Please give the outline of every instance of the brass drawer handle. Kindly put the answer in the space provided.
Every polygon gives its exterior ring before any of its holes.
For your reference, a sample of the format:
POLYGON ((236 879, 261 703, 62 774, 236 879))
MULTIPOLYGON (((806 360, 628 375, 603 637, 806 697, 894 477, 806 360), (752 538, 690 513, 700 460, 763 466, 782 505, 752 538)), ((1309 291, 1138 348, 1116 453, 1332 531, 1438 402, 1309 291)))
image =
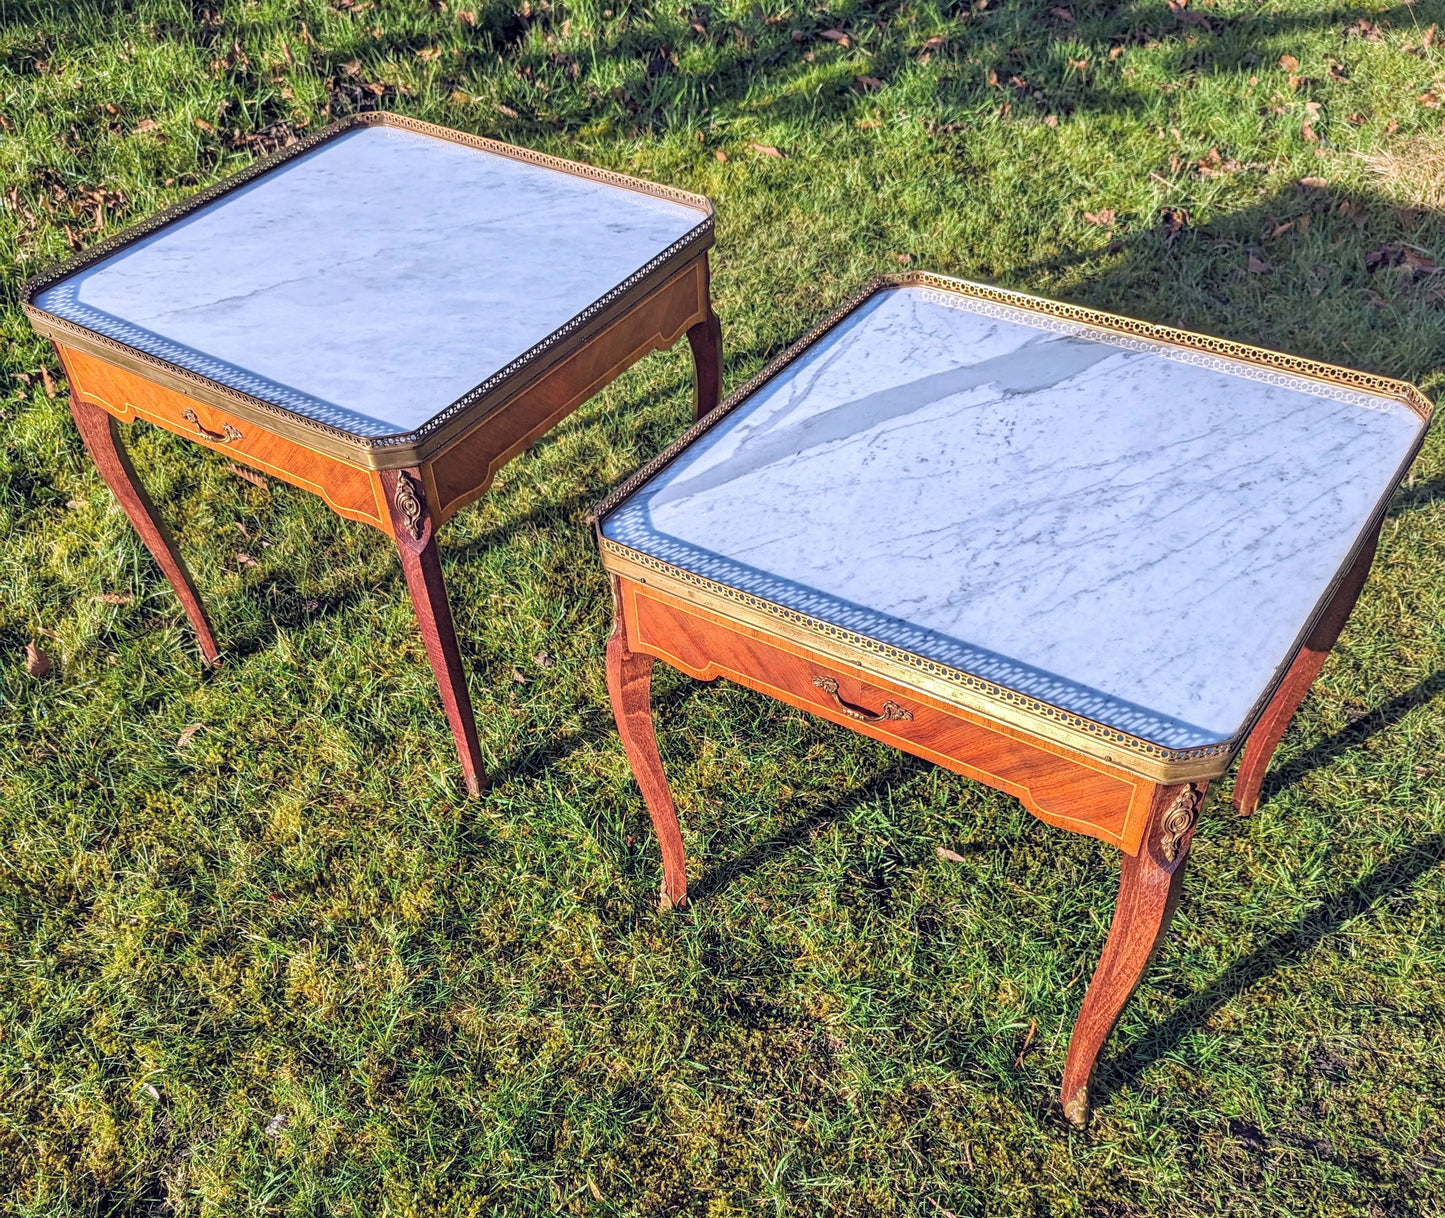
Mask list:
POLYGON ((913 713, 890 700, 884 702, 882 710, 876 713, 853 705, 843 700, 839 694, 839 685, 835 678, 827 676, 815 676, 812 681, 813 685, 831 697, 835 705, 846 717, 864 722, 873 723, 892 720, 912 721, 914 717, 913 713))
POLYGON ((201 424, 197 415, 194 410, 187 408, 182 413, 182 418, 193 425, 201 437, 219 443, 234 443, 243 439, 243 434, 229 422, 223 425, 223 432, 213 432, 201 424))

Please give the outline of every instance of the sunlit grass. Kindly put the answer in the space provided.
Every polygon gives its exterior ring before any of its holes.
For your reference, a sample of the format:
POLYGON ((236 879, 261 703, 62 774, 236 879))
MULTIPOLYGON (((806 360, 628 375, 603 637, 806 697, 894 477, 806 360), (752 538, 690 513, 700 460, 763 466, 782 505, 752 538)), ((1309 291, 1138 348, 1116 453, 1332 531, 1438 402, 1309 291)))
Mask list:
POLYGON ((1068 1032, 1108 926, 1117 871, 1109 849, 1038 825, 1013 800, 725 684, 704 688, 659 667, 654 697, 698 898, 689 914, 659 914, 657 852, 605 702, 601 657, 610 609, 585 510, 685 425, 692 395, 686 347, 645 361, 517 462, 443 534, 444 559, 494 789, 468 803, 389 541, 277 482, 257 489, 184 441, 142 426, 128 438, 208 601, 228 661, 205 673, 175 600, 82 453, 53 358, 19 313, 20 279, 336 117, 375 105, 707 192, 719 209, 713 285, 735 385, 876 271, 911 266, 982 278, 1405 377, 1438 395, 1445 338, 1445 239, 1424 174, 1439 160, 1445 60, 1426 35, 1445 7, 1189 1, 1182 19, 1164 5, 716 4, 401 2, 0 3, 0 1211, 21 1215, 642 1213, 1415 1215, 1445 1212, 1439 1097, 1445 1090, 1445 787, 1442 448, 1431 440, 1388 517, 1372 582, 1248 822, 1217 806, 1201 829, 1176 926, 1106 1053, 1096 1125, 1082 1137, 1063 1128, 1055 1098, 1068 1032), (56 662, 48 678, 24 672, 32 639, 56 662))

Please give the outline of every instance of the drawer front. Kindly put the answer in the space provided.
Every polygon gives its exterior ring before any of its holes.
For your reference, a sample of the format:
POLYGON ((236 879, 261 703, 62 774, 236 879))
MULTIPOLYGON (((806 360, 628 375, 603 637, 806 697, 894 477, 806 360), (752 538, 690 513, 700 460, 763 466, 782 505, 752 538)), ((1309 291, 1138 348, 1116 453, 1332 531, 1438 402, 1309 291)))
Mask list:
POLYGON ((1142 834, 1152 784, 1005 725, 997 724, 913 690, 875 679, 862 669, 844 665, 782 639, 765 637, 752 629, 625 579, 621 595, 629 640, 635 650, 656 656, 700 680, 723 676, 1017 796, 1031 812, 1052 825, 1094 836, 1135 854, 1142 834))
POLYGON ((341 515, 375 525, 389 533, 389 517, 380 510, 372 472, 306 448, 253 423, 159 385, 143 377, 72 348, 59 347, 71 384, 83 401, 95 404, 124 422, 140 418, 227 455, 241 462, 318 495, 341 515))

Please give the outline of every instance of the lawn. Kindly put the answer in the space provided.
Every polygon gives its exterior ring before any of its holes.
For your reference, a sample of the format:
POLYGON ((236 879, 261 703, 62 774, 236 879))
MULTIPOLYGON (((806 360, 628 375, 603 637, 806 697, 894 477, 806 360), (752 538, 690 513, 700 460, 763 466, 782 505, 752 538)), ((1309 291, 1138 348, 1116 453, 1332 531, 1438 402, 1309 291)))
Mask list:
POLYGON ((194 446, 141 424, 129 439, 209 604, 226 663, 206 672, 175 598, 82 451, 56 361, 17 306, 21 279, 336 117, 377 106, 707 193, 718 209, 713 291, 725 333, 725 386, 738 385, 875 272, 909 266, 987 280, 1412 379, 1434 398, 1445 384, 1445 62, 1444 3, 1327 5, 1306 0, 996 0, 791 4, 522 0, 0 0, 0 1212, 13 1215, 848 1214, 1445 1215, 1445 439, 1431 439, 1388 515, 1373 576, 1340 645, 1283 744, 1257 816, 1238 821, 1221 799, 1203 820, 1175 927, 1102 1060, 1095 1123, 1082 1135, 1065 1126, 1055 1100, 1067 1037, 1113 910, 1117 852, 1035 822, 1014 800, 725 683, 703 687, 659 666, 654 697, 694 878, 690 910, 658 911, 659 857, 606 702, 601 659, 611 606, 585 518, 590 505, 685 426, 693 388, 686 345, 644 361, 519 460, 443 533, 443 553, 493 788, 469 802, 390 542, 279 482, 252 485, 194 446), (31 642, 54 664, 45 677, 26 671, 31 642))

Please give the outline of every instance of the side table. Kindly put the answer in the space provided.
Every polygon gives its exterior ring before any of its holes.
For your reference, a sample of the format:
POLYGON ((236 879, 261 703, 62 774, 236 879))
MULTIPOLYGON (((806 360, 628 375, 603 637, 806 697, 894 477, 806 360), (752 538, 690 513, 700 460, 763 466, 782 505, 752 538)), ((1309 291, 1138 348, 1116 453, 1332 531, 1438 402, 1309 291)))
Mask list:
POLYGON ((1246 747, 1234 801, 1252 811, 1268 759, 1346 620, 1368 572, 1384 508, 1422 443, 1432 407, 1413 386, 1308 360, 928 274, 877 280, 608 497, 595 514, 603 564, 613 579, 616 624, 607 647, 607 679, 618 728, 662 847, 664 906, 686 901, 684 845, 655 738, 648 690, 657 658, 702 681, 722 676, 1010 793, 1045 823, 1108 841, 1124 856, 1114 922, 1069 1043, 1061 1097, 1069 1121, 1087 1124, 1096 1057, 1169 926, 1205 791, 1246 747))
POLYGON ((712 208, 703 197, 389 114, 366 114, 331 126, 25 284, 21 301, 34 326, 53 339, 70 380, 72 413, 93 460, 179 596, 208 663, 220 656, 204 607, 173 541, 121 444, 115 422, 143 419, 320 496, 333 510, 394 537, 470 793, 484 784, 483 763, 435 541, 436 529, 487 489, 498 469, 644 355, 688 335, 695 363, 698 416, 716 406, 720 383, 720 329, 710 303, 707 251, 713 242, 712 208))

